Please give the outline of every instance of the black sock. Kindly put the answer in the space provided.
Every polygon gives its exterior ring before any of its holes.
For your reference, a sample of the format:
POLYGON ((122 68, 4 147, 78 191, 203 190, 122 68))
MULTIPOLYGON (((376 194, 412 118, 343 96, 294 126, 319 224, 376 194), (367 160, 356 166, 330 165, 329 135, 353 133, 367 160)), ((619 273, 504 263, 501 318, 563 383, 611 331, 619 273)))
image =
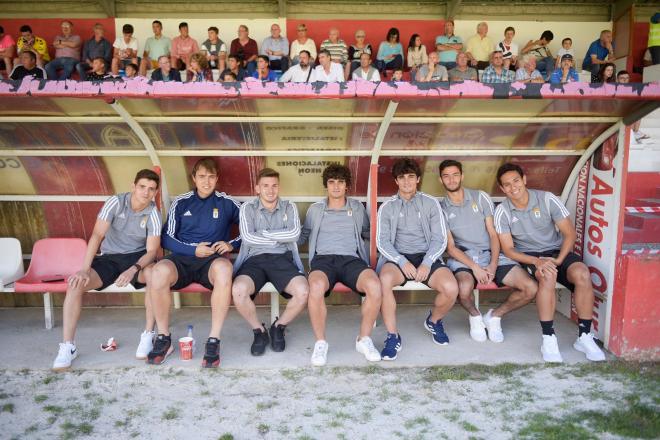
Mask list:
POLYGON ((549 320, 551 321, 540 321, 540 322, 542 329, 542 334, 550 336, 555 334, 555 332, 553 326, 553 320, 549 320))
POLYGON ((578 337, 585 333, 590 333, 592 321, 591 319, 578 319, 578 337))

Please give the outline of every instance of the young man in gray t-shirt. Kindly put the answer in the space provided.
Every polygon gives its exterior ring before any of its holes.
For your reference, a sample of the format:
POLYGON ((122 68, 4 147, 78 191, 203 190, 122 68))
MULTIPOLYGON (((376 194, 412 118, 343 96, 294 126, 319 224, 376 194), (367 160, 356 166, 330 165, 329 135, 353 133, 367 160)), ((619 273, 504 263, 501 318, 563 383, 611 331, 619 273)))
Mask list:
MULTIPOLYGON (((87 249, 82 268, 68 279, 68 287, 63 306, 63 339, 52 368, 57 371, 69 369, 78 352, 74 340, 76 328, 82 305, 82 294, 93 289, 102 290, 114 283, 118 288, 131 284, 137 288, 145 287, 146 281, 142 269, 153 263, 160 245, 161 221, 160 214, 154 202, 160 181, 159 176, 151 170, 143 169, 137 173, 130 192, 118 194, 109 198, 99 212, 87 249)), ((142 334, 136 357, 144 359, 151 348, 154 335, 153 330, 155 322, 148 295, 145 293, 146 321, 145 329, 142 334)))
POLYGON ((589 270, 578 255, 572 252, 576 237, 576 231, 570 219, 570 214, 562 202, 550 192, 527 189, 525 176, 521 167, 512 163, 506 163, 497 170, 497 182, 507 198, 497 207, 494 219, 503 254, 522 265, 539 282, 536 301, 543 335, 541 350, 545 362, 562 362, 553 326, 556 305, 555 292, 556 283, 559 282, 574 293, 578 319, 578 337, 574 345, 575 349, 586 354, 588 360, 601 361, 606 359, 600 348, 596 345, 590 332, 593 313, 594 294, 589 270))

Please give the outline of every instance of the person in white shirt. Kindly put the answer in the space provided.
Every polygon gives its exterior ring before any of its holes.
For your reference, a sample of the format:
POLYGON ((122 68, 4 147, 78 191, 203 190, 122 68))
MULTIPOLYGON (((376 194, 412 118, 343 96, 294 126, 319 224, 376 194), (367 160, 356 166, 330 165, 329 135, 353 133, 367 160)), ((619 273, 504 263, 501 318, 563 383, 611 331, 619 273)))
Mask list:
POLYGON ((518 44, 512 41, 515 34, 515 29, 510 26, 505 29, 504 36, 504 40, 500 41, 497 47, 502 51, 504 59, 504 65, 503 63, 505 69, 515 70, 516 65, 518 60, 519 48, 518 44))
POLYGON ((360 67, 355 70, 352 75, 352 80, 365 80, 375 82, 381 81, 381 77, 378 70, 372 66, 371 59, 371 54, 363 52, 360 57, 360 67))
POLYGON ((314 69, 315 81, 328 82, 345 82, 344 74, 344 70, 341 64, 332 62, 330 52, 326 49, 319 51, 318 60, 320 65, 314 69))
POLYGON ((302 50, 297 57, 299 61, 299 63, 289 68, 281 77, 279 81, 283 82, 310 83, 315 81, 314 69, 310 64, 311 55, 309 51, 305 50, 302 50))
POLYGON ((313 39, 307 37, 307 29, 306 25, 301 23, 297 27, 297 39, 292 42, 290 52, 292 59, 292 64, 297 64, 299 61, 299 55, 302 50, 307 50, 310 54, 311 63, 315 61, 317 56, 317 52, 316 45, 313 39))

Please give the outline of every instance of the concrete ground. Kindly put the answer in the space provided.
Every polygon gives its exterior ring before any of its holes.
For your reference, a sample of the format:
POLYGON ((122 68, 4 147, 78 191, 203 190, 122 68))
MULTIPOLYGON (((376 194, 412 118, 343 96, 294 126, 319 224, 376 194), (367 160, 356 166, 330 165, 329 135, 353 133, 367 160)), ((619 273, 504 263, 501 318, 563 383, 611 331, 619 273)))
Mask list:
MULTIPOLYGON (((535 307, 530 305, 503 318, 504 343, 498 344, 488 342, 478 343, 469 338, 469 327, 466 311, 455 306, 445 319, 445 328, 450 338, 449 346, 439 346, 433 343, 431 336, 422 325, 428 313, 428 306, 399 306, 398 311, 399 332, 402 336, 403 348, 395 362, 380 362, 381 367, 421 367, 437 365, 457 365, 475 363, 490 365, 504 363, 528 364, 543 362, 540 352, 541 334, 535 307)), ((103 369, 142 366, 144 361, 137 361, 134 357, 143 323, 144 310, 139 308, 91 308, 83 310, 76 337, 80 355, 72 366, 81 369, 103 369), (102 352, 98 347, 112 336, 118 341, 119 349, 113 352, 102 352)), ((44 329, 43 308, 13 308, 0 310, 0 360, 0 369, 50 369, 62 337, 62 310, 55 308, 56 326, 52 331, 44 329)), ((303 314, 287 328, 287 350, 283 353, 268 352, 262 357, 252 357, 249 351, 253 332, 232 307, 222 333, 221 368, 251 370, 307 367, 315 341, 307 315, 303 314)), ((368 364, 364 357, 355 351, 354 342, 359 327, 360 311, 357 306, 330 306, 328 312, 327 338, 330 348, 328 358, 328 366, 360 367, 368 364)), ((167 366, 199 368, 204 344, 210 325, 210 309, 206 307, 185 307, 172 312, 172 333, 175 338, 184 336, 188 324, 193 324, 197 347, 193 361, 180 361, 177 350, 167 361, 167 366)), ((558 313, 555 318, 555 328, 564 362, 572 364, 586 361, 584 355, 571 348, 577 333, 577 325, 558 313)), ((380 321, 372 336, 377 349, 382 348, 386 332, 380 321)), ((260 316, 267 322, 269 315, 269 307, 259 307, 260 316)))

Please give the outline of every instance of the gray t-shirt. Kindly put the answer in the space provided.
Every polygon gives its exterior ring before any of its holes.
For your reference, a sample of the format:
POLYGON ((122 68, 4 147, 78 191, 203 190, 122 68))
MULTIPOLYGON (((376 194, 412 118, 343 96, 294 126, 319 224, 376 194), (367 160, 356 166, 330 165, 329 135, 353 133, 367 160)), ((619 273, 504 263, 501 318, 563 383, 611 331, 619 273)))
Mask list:
POLYGON ((515 208, 509 199, 505 199, 496 209, 494 220, 497 234, 510 233, 513 239, 515 249, 521 252, 541 252, 561 249, 563 238, 556 228, 556 223, 571 215, 562 202, 550 192, 528 189, 529 199, 527 206, 523 209, 515 208))
POLYGON ((110 226, 101 244, 101 254, 127 254, 145 250, 147 236, 161 236, 161 218, 155 203, 151 202, 146 208, 138 212, 133 211, 130 203, 131 193, 122 193, 111 197, 107 200, 98 215, 99 219, 109 222, 110 226))
MULTIPOLYGON (((397 224, 396 238, 394 244, 397 251, 402 254, 411 254, 426 253, 428 250, 428 244, 422 227, 421 218, 421 213, 416 209, 412 198, 409 202, 402 199, 402 207, 397 224)), ((417 193, 414 197, 419 197, 417 193)))
POLYGON ((357 251, 358 247, 355 232, 355 223, 352 217, 352 211, 348 210, 348 206, 346 205, 339 210, 326 208, 323 214, 316 243, 316 255, 342 255, 358 257, 357 251))
POLYGON ((452 68, 448 73, 449 81, 455 81, 478 80, 478 74, 477 70, 471 67, 468 67, 465 72, 462 71, 457 68, 452 68))
MULTIPOLYGON (((430 81, 448 81, 448 73, 446 67, 439 64, 435 66, 433 74, 430 81)), ((429 71, 428 65, 423 65, 418 69, 417 79, 418 81, 425 78, 429 71)))
POLYGON ((464 196, 462 205, 454 204, 447 196, 441 200, 442 209, 457 247, 462 250, 490 250, 490 237, 486 228, 485 221, 487 217, 493 217, 494 209, 494 205, 490 198, 485 192, 481 191, 464 188, 464 196))

